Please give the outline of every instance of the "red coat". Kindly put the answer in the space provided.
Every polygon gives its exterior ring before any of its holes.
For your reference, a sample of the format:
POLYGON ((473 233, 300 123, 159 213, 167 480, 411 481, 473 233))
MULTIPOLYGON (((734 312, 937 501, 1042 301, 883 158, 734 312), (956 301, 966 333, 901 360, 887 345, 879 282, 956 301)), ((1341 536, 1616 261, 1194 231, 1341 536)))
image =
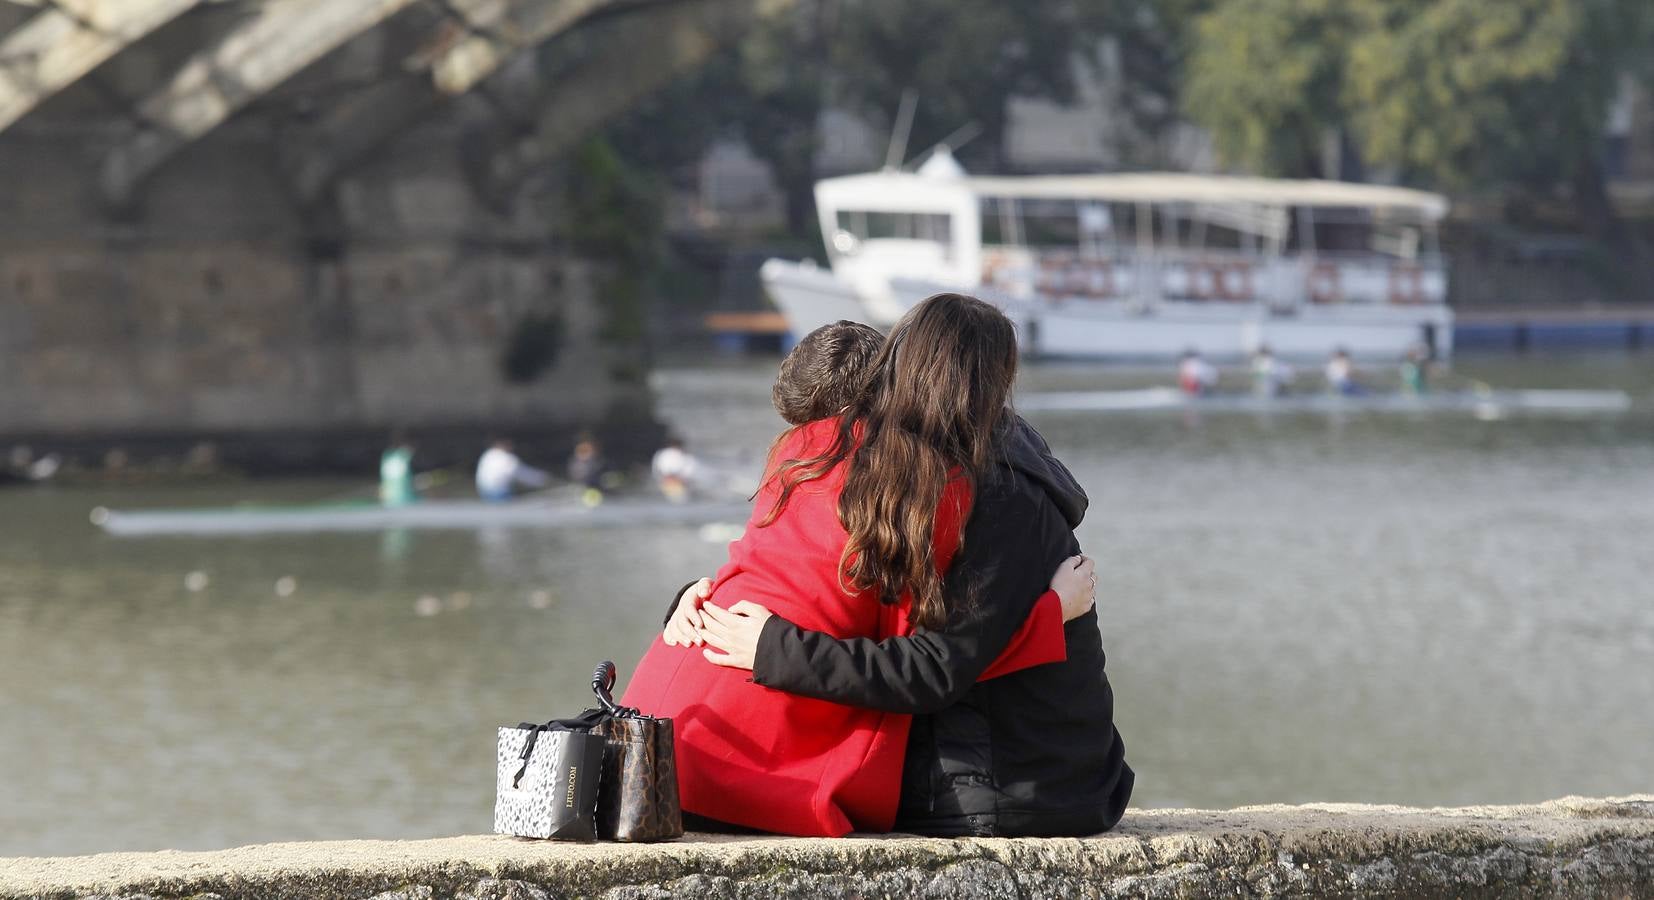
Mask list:
MULTIPOLYGON (((686 811, 726 822, 783 834, 838 837, 851 831, 890 831, 896 814, 910 716, 857 708, 771 690, 752 683, 749 671, 712 665, 700 649, 668 646, 658 635, 630 678, 622 703, 674 721, 681 802, 686 811)), ((729 562, 715 576, 712 600, 725 608, 741 600, 753 601, 803 628, 843 638, 868 637, 879 639, 911 633, 906 604, 883 605, 869 592, 847 594, 839 584, 839 566, 847 535, 837 519, 837 500, 847 468, 842 464, 822 479, 798 486, 778 520, 758 528, 779 492, 767 482, 758 495, 744 536, 731 545, 729 562)), ((1059 599, 1049 590, 1039 601, 1020 632, 984 675, 983 679, 1066 658, 1059 599)), ((958 481, 946 491, 937 515, 935 558, 943 571, 951 560, 968 503, 968 487, 958 481)), ((822 420, 797 429, 773 457, 778 460, 816 455, 832 441, 838 420, 822 420)))

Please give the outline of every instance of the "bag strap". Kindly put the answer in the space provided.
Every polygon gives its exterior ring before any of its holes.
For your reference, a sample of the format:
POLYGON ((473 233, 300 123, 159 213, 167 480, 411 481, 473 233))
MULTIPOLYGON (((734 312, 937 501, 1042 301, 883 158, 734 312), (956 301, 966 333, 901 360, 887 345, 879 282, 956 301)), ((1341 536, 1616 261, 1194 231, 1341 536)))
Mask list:
POLYGON ((529 723, 523 723, 529 730, 528 737, 519 755, 520 764, 513 776, 511 784, 513 789, 517 789, 529 765, 529 759, 536 744, 540 733, 547 729, 547 725, 529 725, 529 723))

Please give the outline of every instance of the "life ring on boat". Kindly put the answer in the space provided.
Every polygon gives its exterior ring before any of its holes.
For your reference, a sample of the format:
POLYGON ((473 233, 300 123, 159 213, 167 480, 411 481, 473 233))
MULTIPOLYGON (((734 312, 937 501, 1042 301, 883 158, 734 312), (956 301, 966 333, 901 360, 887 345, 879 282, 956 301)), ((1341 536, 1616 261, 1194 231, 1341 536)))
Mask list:
POLYGON ((1087 292, 1090 296, 1098 298, 1109 298, 1114 296, 1116 292, 1115 280, 1111 264, 1105 261, 1095 261, 1085 270, 1087 279, 1087 292))
POLYGON ((1005 269, 1008 268, 1009 262, 1005 255, 1001 253, 989 251, 983 254, 981 279, 982 284, 999 285, 1005 269))
POLYGON ((1064 272, 1063 285, 1063 293, 1067 296, 1086 296, 1090 291, 1090 282, 1088 273, 1084 265, 1070 264, 1064 272))
POLYGON ((1185 268, 1188 274, 1188 294, 1196 300, 1209 300, 1218 296, 1222 278, 1220 267, 1214 264, 1192 263, 1185 268))
POLYGON ((1251 301, 1254 297, 1251 265, 1242 261, 1228 264, 1218 264, 1214 266, 1217 295, 1220 299, 1228 301, 1251 301))
POLYGON ((1389 283, 1389 299, 1392 304, 1401 305, 1417 305, 1425 302, 1423 271, 1417 265, 1400 265, 1391 267, 1389 283))
POLYGON ((1342 299, 1340 271, 1334 263, 1320 262, 1314 265, 1310 272, 1307 285, 1310 299, 1314 303, 1323 305, 1339 303, 1342 299))
POLYGON ((1049 296, 1059 296, 1066 288, 1067 260, 1063 254, 1048 254, 1040 257, 1035 282, 1036 290, 1049 296))

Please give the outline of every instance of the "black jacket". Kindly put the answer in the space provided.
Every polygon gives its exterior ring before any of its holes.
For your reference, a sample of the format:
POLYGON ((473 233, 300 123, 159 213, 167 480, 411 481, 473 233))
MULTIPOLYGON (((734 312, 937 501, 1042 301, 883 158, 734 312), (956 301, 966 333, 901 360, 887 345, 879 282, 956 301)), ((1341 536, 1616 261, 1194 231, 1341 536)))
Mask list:
POLYGON ((897 830, 934 835, 1085 835, 1106 831, 1120 819, 1135 780, 1113 721, 1113 702, 1095 610, 1066 625, 1067 660, 976 683, 1028 615, 1061 560, 1080 552, 1072 531, 1086 511, 1087 496, 1037 433, 1018 418, 1003 440, 1001 460, 978 487, 961 549, 948 571, 943 589, 956 608, 942 631, 920 630, 909 638, 837 640, 773 616, 765 625, 756 655, 753 680, 768 687, 855 706, 915 714, 904 771, 897 830))

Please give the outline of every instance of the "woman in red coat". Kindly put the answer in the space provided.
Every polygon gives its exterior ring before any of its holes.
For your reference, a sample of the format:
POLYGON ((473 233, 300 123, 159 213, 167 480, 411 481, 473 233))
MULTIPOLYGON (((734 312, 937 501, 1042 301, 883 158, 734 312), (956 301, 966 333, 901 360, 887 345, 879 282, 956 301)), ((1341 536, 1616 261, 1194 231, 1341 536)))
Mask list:
MULTIPOLYGON (((757 603, 806 628, 842 637, 905 636, 916 623, 933 627, 946 617, 949 602, 978 602, 979 598, 944 598, 939 587, 968 514, 972 480, 985 464, 989 437, 1002 421, 1015 368, 1015 341, 1004 315, 979 301, 956 297, 922 304, 898 325, 880 353, 895 356, 890 383, 868 387, 880 393, 869 414, 852 422, 830 417, 795 428, 778 441, 745 534, 714 581, 711 596, 722 606, 757 603)), ((686 811, 729 823, 789 834, 835 836, 854 830, 888 831, 894 820, 910 716, 855 708, 769 690, 752 683, 747 672, 717 664, 714 654, 656 640, 632 677, 623 703, 675 721, 681 800, 686 811)), ((1089 606, 1090 564, 1062 565, 1052 591, 1039 600, 1024 627, 980 678, 1063 659, 1062 621, 1089 606)))

